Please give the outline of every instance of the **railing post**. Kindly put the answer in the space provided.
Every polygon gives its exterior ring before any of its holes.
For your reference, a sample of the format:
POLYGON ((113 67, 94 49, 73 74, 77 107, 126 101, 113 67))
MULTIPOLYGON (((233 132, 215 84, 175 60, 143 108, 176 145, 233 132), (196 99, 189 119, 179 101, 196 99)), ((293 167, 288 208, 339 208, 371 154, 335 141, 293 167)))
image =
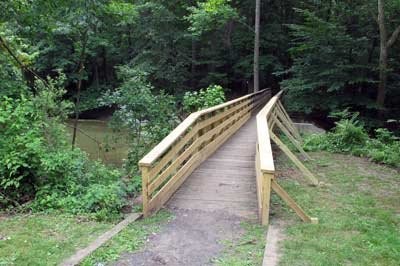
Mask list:
POLYGON ((269 173, 262 173, 262 194, 261 201, 262 199, 261 212, 261 224, 264 225, 268 225, 269 221, 270 200, 271 188, 271 181, 274 176, 273 174, 269 173))
POLYGON ((148 217, 150 215, 149 204, 148 186, 149 184, 149 174, 150 170, 148 166, 140 166, 142 177, 142 192, 143 210, 143 215, 144 217, 148 217))

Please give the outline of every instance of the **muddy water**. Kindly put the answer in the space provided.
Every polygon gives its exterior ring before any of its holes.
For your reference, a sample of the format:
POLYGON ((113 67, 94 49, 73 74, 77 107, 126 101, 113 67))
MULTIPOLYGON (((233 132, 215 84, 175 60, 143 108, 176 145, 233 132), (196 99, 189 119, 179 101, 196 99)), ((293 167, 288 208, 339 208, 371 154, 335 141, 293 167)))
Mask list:
MULTIPOLYGON (((78 125, 76 144, 78 147, 88 153, 91 159, 100 160, 107 164, 118 166, 122 166, 124 160, 127 156, 128 152, 128 146, 126 136, 126 134, 113 132, 113 130, 107 126, 107 121, 97 120, 79 120, 78 125)), ((69 133, 69 137, 72 141, 73 121, 71 120, 67 122, 67 129, 69 133)))

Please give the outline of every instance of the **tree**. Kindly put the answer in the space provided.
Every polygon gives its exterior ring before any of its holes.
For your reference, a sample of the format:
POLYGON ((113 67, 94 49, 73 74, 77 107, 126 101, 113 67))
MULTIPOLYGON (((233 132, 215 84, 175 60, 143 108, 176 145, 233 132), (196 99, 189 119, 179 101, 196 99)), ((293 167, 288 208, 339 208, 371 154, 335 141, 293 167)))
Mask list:
POLYGON ((256 0, 255 17, 255 30, 254 51, 254 92, 260 91, 259 90, 259 57, 260 37, 260 0, 256 0))
POLYGON ((379 27, 380 39, 380 47, 379 70, 379 83, 376 101, 378 106, 381 110, 381 112, 384 107, 386 90, 387 81, 388 63, 388 54, 389 50, 393 45, 399 36, 400 34, 400 25, 394 30, 391 36, 388 41, 388 36, 385 21, 385 5, 384 0, 378 0, 378 17, 377 22, 379 27))

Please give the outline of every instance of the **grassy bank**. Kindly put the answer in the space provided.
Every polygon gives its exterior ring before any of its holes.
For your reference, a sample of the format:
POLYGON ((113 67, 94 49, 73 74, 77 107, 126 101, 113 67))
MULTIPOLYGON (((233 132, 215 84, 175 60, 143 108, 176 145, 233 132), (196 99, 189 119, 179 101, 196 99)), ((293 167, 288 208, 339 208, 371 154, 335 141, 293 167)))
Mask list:
POLYGON ((3 217, 0 221, 0 265, 55 265, 73 253, 77 248, 85 246, 106 230, 112 227, 112 224, 89 221, 82 217, 77 217, 57 215, 20 215, 9 217, 3 217))
POLYGON ((323 152, 324 153, 310 153, 316 160, 308 165, 325 185, 319 188, 315 188, 305 185, 305 181, 283 155, 278 156, 279 182, 298 202, 311 215, 319 218, 320 223, 316 225, 305 224, 299 221, 293 213, 287 212, 287 208, 277 197, 273 197, 273 219, 284 221, 286 225, 286 238, 283 242, 283 256, 280 265, 397 265, 400 260, 400 174, 398 170, 378 164, 372 163, 365 159, 346 155, 341 155, 323 152))
MULTIPOLYGON (((85 247, 98 236, 111 228, 114 224, 102 222, 89 221, 83 217, 56 215, 18 215, 10 217, 0 216, 0 265, 24 265, 28 266, 41 265, 56 265, 73 254, 80 248, 85 247)), ((141 247, 144 243, 148 235, 158 230, 160 224, 168 219, 171 216, 165 212, 161 212, 151 218, 132 223, 119 234, 85 260, 81 265, 95 265, 99 263, 106 263, 117 259, 122 253, 133 251, 141 247)))

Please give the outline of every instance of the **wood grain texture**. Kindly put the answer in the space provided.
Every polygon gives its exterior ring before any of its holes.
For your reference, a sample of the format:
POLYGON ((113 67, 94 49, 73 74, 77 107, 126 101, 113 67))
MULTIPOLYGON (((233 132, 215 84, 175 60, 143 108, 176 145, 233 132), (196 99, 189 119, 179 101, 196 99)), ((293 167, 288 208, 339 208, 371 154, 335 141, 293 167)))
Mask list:
POLYGON ((254 116, 243 126, 212 155, 199 166, 183 184, 177 191, 167 204, 171 207, 209 211, 223 210, 229 213, 250 219, 256 219, 258 215, 256 181, 254 165, 256 138, 256 121, 254 116))
POLYGON ((143 215, 140 213, 132 213, 126 217, 126 218, 111 229, 100 236, 86 247, 78 251, 72 256, 61 263, 60 265, 65 266, 71 266, 78 265, 82 260, 88 256, 118 233, 131 223, 138 219, 143 215))
MULTIPOLYGON (((232 101, 210 108, 193 113, 186 119, 140 161, 139 165, 142 171, 143 207, 145 217, 159 210, 169 199, 193 171, 204 161, 211 155, 245 123, 259 107, 264 104, 268 100, 269 92, 266 90, 260 92, 247 95, 232 101)), ((247 141, 241 143, 235 148, 239 149, 238 154, 242 154, 242 150, 252 151, 247 141)), ((210 163, 216 167, 220 167, 225 164, 233 164, 227 160, 226 162, 210 163)), ((245 168, 244 165, 239 164, 236 168, 245 168)))

